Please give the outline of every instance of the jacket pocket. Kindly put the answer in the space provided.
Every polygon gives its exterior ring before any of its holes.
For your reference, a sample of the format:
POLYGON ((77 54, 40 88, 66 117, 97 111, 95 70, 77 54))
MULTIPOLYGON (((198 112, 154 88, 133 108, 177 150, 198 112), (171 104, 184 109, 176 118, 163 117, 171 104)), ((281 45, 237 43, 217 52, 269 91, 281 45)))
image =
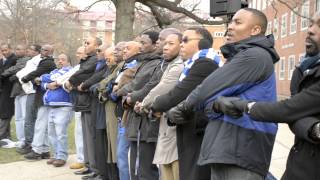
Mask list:
POLYGON ((90 111, 91 105, 91 98, 89 94, 85 92, 78 92, 78 93, 75 97, 75 111, 80 112, 90 111))

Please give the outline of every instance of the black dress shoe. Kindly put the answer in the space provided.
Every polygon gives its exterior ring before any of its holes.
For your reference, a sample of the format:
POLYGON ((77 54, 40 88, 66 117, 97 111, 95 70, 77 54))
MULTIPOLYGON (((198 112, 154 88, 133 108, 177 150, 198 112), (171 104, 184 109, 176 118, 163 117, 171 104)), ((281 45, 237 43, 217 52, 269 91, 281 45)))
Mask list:
POLYGON ((91 170, 89 168, 85 167, 79 170, 74 172, 74 174, 79 175, 85 175, 91 173, 91 170))
POLYGON ((90 174, 82 177, 82 180, 90 180, 95 178, 99 175, 94 172, 93 172, 90 174))

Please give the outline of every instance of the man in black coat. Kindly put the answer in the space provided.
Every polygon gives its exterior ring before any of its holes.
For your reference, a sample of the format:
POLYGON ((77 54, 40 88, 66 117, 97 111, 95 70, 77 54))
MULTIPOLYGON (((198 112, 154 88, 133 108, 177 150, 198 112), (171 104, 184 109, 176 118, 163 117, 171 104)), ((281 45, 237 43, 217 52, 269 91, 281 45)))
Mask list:
POLYGON ((37 113, 35 122, 34 127, 34 131, 33 138, 31 146, 32 146, 32 150, 24 156, 26 159, 33 160, 37 160, 46 159, 50 158, 49 150, 48 133, 47 128, 48 130, 48 118, 47 120, 48 109, 43 104, 43 96, 45 91, 41 89, 40 84, 39 77, 44 74, 49 73, 56 68, 54 60, 52 56, 54 51, 53 46, 48 44, 42 46, 41 51, 41 59, 36 69, 24 76, 21 80, 24 84, 30 81, 34 83, 34 86, 36 90, 34 97, 34 101, 29 103, 34 103, 35 108, 35 112, 37 113))
MULTIPOLYGON (((9 79, 9 77, 2 77, 1 75, 0 84, 0 88, 1 92, 0 95, 0 139, 10 138, 10 122, 14 112, 14 98, 10 97, 10 95, 13 84, 9 79)), ((1 52, 3 56, 0 60, 0 74, 4 72, 7 69, 16 64, 17 57, 16 56, 12 51, 11 46, 8 44, 2 44, 1 47, 1 52)))
POLYGON ((225 114, 237 117, 242 117, 243 112, 257 121, 271 122, 288 123, 292 131, 295 135, 295 142, 290 151, 287 161, 286 169, 281 179, 284 180, 299 180, 303 179, 318 180, 320 176, 319 168, 320 156, 320 148, 319 144, 320 140, 320 63, 320 28, 319 24, 320 20, 320 15, 316 14, 311 20, 309 26, 305 43, 306 43, 306 55, 301 63, 296 69, 293 83, 296 82, 291 89, 293 96, 289 99, 284 100, 274 103, 246 101, 236 97, 220 97, 215 103, 216 111, 219 110, 225 114))
MULTIPOLYGON (((219 59, 219 58, 211 49, 213 41, 211 34, 206 29, 200 28, 190 28, 183 33, 181 49, 180 53, 181 57, 185 62, 185 68, 179 79, 179 83, 171 90, 166 94, 157 97, 152 106, 153 111, 158 112, 165 112, 174 107, 186 98, 193 89, 197 87, 205 78, 219 67, 217 62, 213 61, 219 59)), ((191 122, 177 125, 177 141, 179 164, 179 174, 181 180, 208 180, 210 177, 210 169, 207 167, 201 167, 196 164, 199 155, 200 145, 203 139, 204 129, 207 122, 206 118, 203 113, 198 113, 195 117, 187 117, 191 122)))
POLYGON ((83 135, 84 147, 84 156, 86 167, 75 172, 75 174, 83 175, 90 173, 92 174, 83 177, 83 179, 96 178, 98 171, 96 166, 95 149, 95 121, 91 117, 91 97, 85 86, 85 82, 92 77, 95 72, 97 60, 96 52, 98 48, 102 43, 101 39, 93 37, 89 37, 85 43, 85 52, 88 56, 84 59, 81 59, 80 64, 80 68, 77 72, 73 74, 65 84, 68 89, 74 89, 76 92, 74 103, 74 108, 76 112, 81 112, 81 118, 83 135))

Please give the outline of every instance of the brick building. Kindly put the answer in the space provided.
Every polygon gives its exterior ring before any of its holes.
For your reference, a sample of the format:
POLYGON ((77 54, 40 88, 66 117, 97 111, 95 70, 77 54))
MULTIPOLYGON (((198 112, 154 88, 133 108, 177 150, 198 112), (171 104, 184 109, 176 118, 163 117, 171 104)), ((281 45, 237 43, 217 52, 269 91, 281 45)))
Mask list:
POLYGON ((90 36, 94 36, 98 37, 102 40, 104 44, 112 45, 114 41, 115 21, 115 12, 113 11, 99 12, 92 12, 88 11, 90 12, 84 12, 80 13, 78 18, 81 24, 81 28, 83 31, 83 35, 82 40, 84 40, 90 36))
POLYGON ((281 58, 279 62, 275 65, 277 84, 277 91, 280 96, 290 96, 290 90, 289 90, 292 73, 295 67, 300 61, 305 52, 305 39, 307 31, 308 25, 308 19, 300 17, 301 14, 306 17, 310 17, 320 8, 320 0, 288 0, 286 1, 290 7, 294 7, 294 12, 285 5, 274 0, 248 0, 249 7, 257 9, 263 11, 266 15, 268 19, 268 25, 267 34, 273 33, 276 41, 276 49, 279 54, 281 58))

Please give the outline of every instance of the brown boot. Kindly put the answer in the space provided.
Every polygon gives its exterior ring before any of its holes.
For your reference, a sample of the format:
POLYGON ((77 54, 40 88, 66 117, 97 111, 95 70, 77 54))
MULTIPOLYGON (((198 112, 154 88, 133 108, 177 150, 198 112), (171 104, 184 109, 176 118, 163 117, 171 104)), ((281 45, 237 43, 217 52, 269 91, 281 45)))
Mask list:
POLYGON ((54 164, 52 163, 57 159, 51 158, 46 162, 48 165, 54 164))
POLYGON ((58 159, 57 159, 51 164, 54 164, 52 165, 56 167, 60 167, 64 165, 65 165, 66 161, 58 159))

